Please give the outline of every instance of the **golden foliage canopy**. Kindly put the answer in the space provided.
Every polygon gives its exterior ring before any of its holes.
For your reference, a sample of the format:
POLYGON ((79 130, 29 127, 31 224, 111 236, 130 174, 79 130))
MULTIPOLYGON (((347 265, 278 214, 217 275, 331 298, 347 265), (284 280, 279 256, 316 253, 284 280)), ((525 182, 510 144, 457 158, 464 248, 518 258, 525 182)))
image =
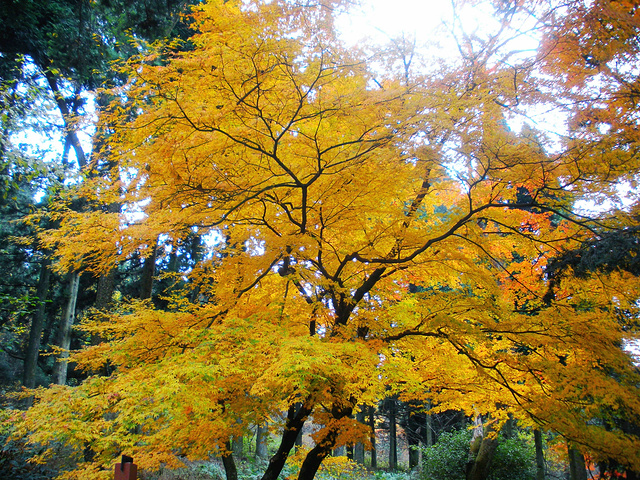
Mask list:
POLYGON ((144 302, 123 302, 104 320, 83 324, 104 342, 77 353, 73 359, 92 372, 109 362, 111 376, 93 376, 80 387, 43 390, 24 427, 31 430, 47 417, 48 427, 33 434, 34 442, 66 437, 97 452, 87 472, 126 449, 144 469, 175 461, 177 454, 197 457, 224 450, 228 437, 267 420, 286 424, 281 447, 287 456, 287 434, 309 415, 324 425, 301 468, 300 478, 307 478, 337 442, 354 441, 362 433, 348 418, 353 411, 392 392, 411 398, 429 398, 441 409, 453 406, 473 414, 491 411, 496 418, 510 413, 529 424, 555 430, 595 453, 640 468, 640 441, 615 427, 615 415, 638 418, 638 374, 621 343, 636 336, 638 281, 623 271, 574 279, 567 274, 550 296, 544 270, 549 260, 611 225, 606 218, 587 218, 576 213, 575 204, 587 194, 614 195, 616 182, 637 177, 637 143, 632 72, 603 66, 623 63, 637 26, 622 9, 625 2, 571 2, 567 11, 517 1, 507 13, 500 5, 501 30, 489 39, 460 37, 460 61, 431 67, 427 73, 379 71, 373 65, 404 60, 386 51, 376 53, 343 46, 332 25, 334 13, 346 7, 340 1, 295 3, 282 0, 241 2, 209 0, 192 13, 198 32, 186 45, 162 45, 121 67, 130 79, 100 116, 101 149, 92 171, 73 194, 83 198, 86 208, 76 212, 63 202, 52 214, 61 226, 46 237, 59 254, 61 267, 105 271, 139 252, 147 256, 157 243, 175 246, 193 234, 206 241, 206 251, 190 271, 179 272, 182 287, 161 311, 144 302), (573 132, 558 146, 533 129, 512 132, 505 121, 516 100, 520 108, 543 104, 562 110, 573 132), (534 8, 545 12, 537 26, 543 39, 539 56, 510 62, 500 35, 510 34, 508 21, 534 8), (569 32, 586 31, 575 22, 592 22, 604 10, 621 35, 601 42, 569 32), (593 75, 579 58, 600 65, 601 95, 593 98, 593 75), (298 417, 290 411, 294 404, 302 405, 298 417))

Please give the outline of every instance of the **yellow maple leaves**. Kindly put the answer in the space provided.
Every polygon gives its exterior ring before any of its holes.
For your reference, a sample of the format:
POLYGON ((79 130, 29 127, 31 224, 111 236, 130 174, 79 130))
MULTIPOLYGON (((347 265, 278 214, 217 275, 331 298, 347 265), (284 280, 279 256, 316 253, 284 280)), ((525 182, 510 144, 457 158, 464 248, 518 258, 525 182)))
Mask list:
MULTIPOLYGON (((377 79, 367 57, 342 45, 331 27, 331 8, 341 8, 340 2, 306 7, 283 1, 237 3, 210 0, 193 13, 198 32, 183 52, 164 47, 123 67, 131 81, 113 93, 115 105, 101 114, 101 131, 108 131, 102 151, 109 175, 91 174, 77 190, 93 205, 122 205, 120 214, 60 209, 60 228, 49 236, 64 265, 105 270, 161 241, 175 246, 194 234, 209 239, 195 267, 173 273, 183 284, 160 310, 145 302, 120 304, 109 320, 84 324, 106 341, 76 354, 75 360, 92 372, 110 364, 111 377, 92 377, 75 390, 44 390, 32 414, 35 421, 74 394, 74 408, 63 406, 64 418, 93 425, 84 439, 105 463, 118 448, 130 448, 141 466, 154 468, 177 452, 196 457, 220 452, 230 437, 302 403, 322 425, 304 471, 336 443, 357 438, 348 413, 391 392, 410 398, 431 398, 442 409, 453 407, 472 413, 503 409, 530 423, 554 429, 617 458, 635 449, 638 441, 585 425, 616 405, 638 414, 632 365, 619 342, 636 331, 616 316, 616 301, 633 312, 638 293, 628 278, 612 276, 603 285, 598 277, 557 284, 555 301, 549 301, 545 269, 550 258, 578 246, 597 226, 572 212, 572 203, 584 189, 582 174, 595 183, 601 170, 571 149, 555 155, 545 152, 545 140, 534 131, 510 132, 498 98, 522 94, 519 86, 505 81, 505 71, 481 65, 452 66, 427 76, 377 79)), ((509 79, 533 79, 531 69, 523 67, 523 74, 509 79)))

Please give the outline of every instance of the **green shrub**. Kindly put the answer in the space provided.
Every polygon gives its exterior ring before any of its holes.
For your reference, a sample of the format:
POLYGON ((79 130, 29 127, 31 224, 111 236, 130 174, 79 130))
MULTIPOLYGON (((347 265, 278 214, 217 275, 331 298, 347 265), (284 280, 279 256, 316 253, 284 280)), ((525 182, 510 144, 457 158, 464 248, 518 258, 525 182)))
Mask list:
POLYGON ((436 444, 431 447, 423 448, 423 475, 426 480, 465 480, 465 471, 471 437, 471 431, 464 430, 453 432, 446 432, 441 434, 436 444))
MULTIPOLYGON (((462 430, 455 432, 442 434, 434 446, 422 449, 423 453, 423 479, 428 480, 465 480, 465 474, 472 431, 462 430)), ((531 440, 525 434, 508 439, 501 436, 492 461, 488 480, 535 480, 535 451, 531 440)))

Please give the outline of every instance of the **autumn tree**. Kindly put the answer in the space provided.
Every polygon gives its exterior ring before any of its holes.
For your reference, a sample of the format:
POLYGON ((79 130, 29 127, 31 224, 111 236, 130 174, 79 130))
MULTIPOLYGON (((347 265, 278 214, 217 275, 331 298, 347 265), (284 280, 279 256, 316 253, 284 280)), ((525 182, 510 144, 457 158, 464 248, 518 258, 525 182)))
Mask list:
POLYGON ((42 390, 22 426, 33 442, 65 439, 79 450, 78 478, 104 478, 119 453, 133 454, 140 468, 179 464, 179 457, 229 456, 229 438, 243 435, 251 425, 279 422, 280 443, 261 478, 277 479, 306 420, 321 425, 300 467, 298 479, 310 480, 334 447, 368 438, 368 430, 351 417, 361 407, 393 394, 404 400, 431 400, 440 412, 454 406, 475 417, 490 413, 496 429, 510 414, 531 425, 561 432, 584 449, 637 466, 640 441, 598 422, 615 409, 640 414, 637 394, 638 376, 620 342, 635 335, 637 286, 621 272, 602 278, 566 279, 549 300, 544 268, 550 258, 578 246, 608 219, 581 216, 574 205, 588 194, 637 173, 634 145, 609 144, 609 137, 572 139, 558 151, 542 132, 512 133, 506 122, 511 108, 554 100, 541 86, 554 54, 546 42, 540 57, 511 60, 508 48, 517 9, 498 5, 496 26, 484 39, 472 34, 459 36, 460 58, 419 72, 407 68, 406 56, 344 47, 337 35, 332 21, 346 6, 341 1, 293 3, 284 0, 240 2, 212 0, 194 9, 193 20, 198 29, 187 50, 172 42, 123 66, 128 85, 111 92, 115 101, 101 111, 99 128, 107 132, 99 164, 112 166, 109 174, 91 175, 72 193, 91 205, 122 204, 122 211, 75 210, 60 202, 52 216, 61 226, 47 235, 48 244, 57 251, 61 268, 87 268, 99 273, 136 255, 153 255, 158 238, 176 245, 195 235, 202 239, 203 254, 190 269, 176 272, 180 282, 159 309, 146 302, 126 301, 114 308, 109 321, 88 321, 82 326, 105 341, 73 356, 87 371, 100 372, 107 361, 114 371, 110 376, 93 375, 78 388, 58 387, 42 390), (610 154, 593 157, 598 144, 622 151, 625 162, 610 154), (632 314, 622 318, 616 314, 621 305, 632 314))

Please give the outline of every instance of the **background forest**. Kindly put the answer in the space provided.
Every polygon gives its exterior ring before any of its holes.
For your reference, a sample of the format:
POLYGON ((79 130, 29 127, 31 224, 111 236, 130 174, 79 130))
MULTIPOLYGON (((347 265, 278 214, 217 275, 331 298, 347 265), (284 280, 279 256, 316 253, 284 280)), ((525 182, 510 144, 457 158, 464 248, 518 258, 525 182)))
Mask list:
POLYGON ((0 263, 0 383, 2 387, 0 478, 110 479, 121 455, 133 455, 142 478, 393 478, 399 468, 427 480, 637 478, 640 473, 640 374, 637 363, 640 256, 637 184, 639 170, 640 8, 634 0, 456 0, 426 46, 408 34, 346 44, 338 26, 358 5, 348 0, 210 0, 201 2, 145 0, 0 0, 0 263))

